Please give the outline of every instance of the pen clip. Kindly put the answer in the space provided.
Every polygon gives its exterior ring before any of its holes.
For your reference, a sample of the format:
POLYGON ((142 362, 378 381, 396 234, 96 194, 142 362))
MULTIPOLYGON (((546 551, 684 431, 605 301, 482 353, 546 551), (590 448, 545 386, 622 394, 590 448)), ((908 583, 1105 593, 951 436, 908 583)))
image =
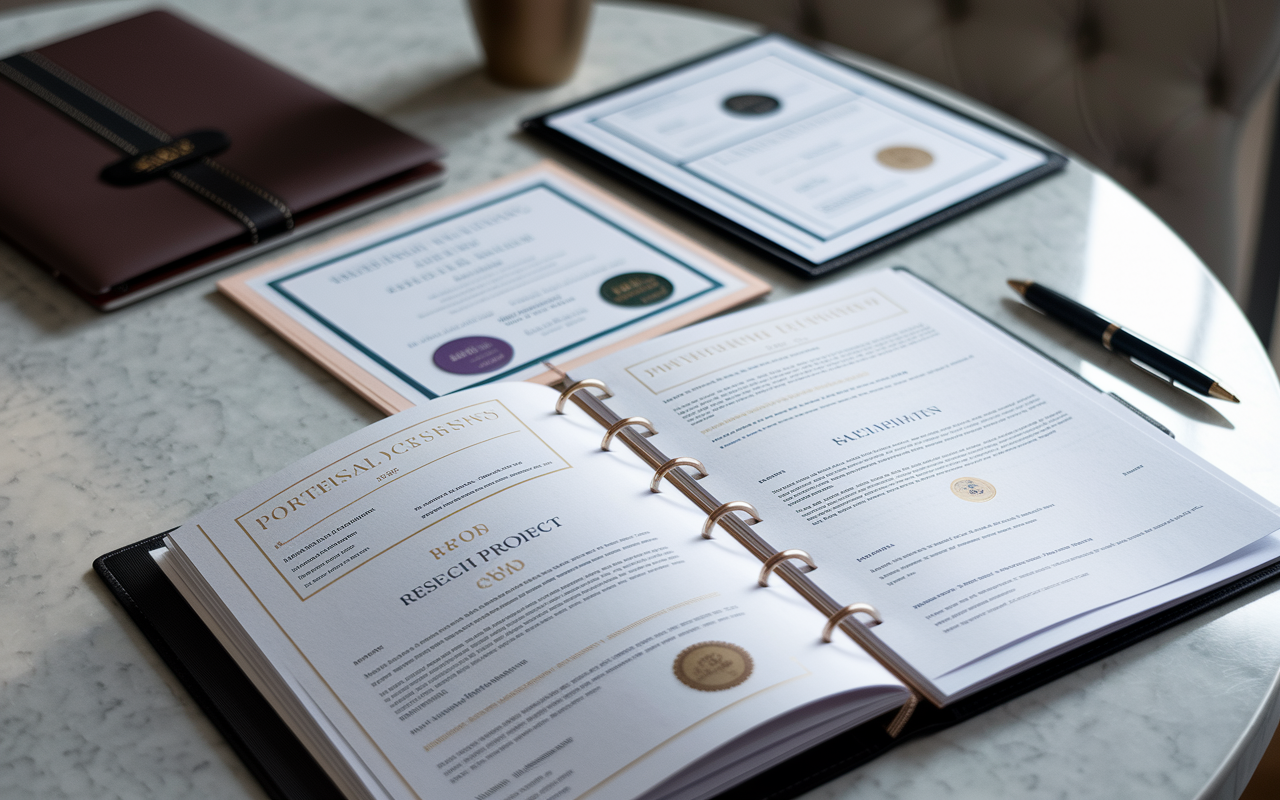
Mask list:
POLYGON ((1147 364, 1133 357, 1129 357, 1129 361, 1134 365, 1163 381, 1172 385, 1176 382, 1172 378, 1147 364))

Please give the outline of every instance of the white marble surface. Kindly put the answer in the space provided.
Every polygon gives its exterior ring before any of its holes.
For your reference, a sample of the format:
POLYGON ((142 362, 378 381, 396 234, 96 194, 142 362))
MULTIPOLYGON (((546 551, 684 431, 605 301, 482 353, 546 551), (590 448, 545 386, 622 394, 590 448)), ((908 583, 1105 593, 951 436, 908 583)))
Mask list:
MULTIPOLYGON (((90 571, 93 557, 179 522, 311 450, 377 418, 377 412, 218 295, 210 277, 107 316, 90 310, 17 254, 0 244, 0 797, 259 797, 265 796, 90 571)), ((1075 163, 1068 170, 864 263, 907 265, 1161 420, 1192 448, 1280 503, 1280 387, 1261 347, 1224 291, 1167 228, 1106 179, 1075 163), (1238 407, 1201 401, 1170 389, 1017 305, 1002 285, 1005 277, 1041 278, 1202 362, 1246 401, 1238 407)), ((1280 644, 1280 595, 1272 584, 945 732, 909 744, 811 793, 812 798, 1017 797, 1237 797, 1276 724, 1280 644)), ((749 27, 649 6, 599 6, 584 66, 569 85, 538 93, 500 89, 485 80, 461 0, 183 0, 178 10, 339 95, 450 148, 447 186, 409 205, 476 185, 554 154, 515 132, 516 119, 740 38, 749 27)), ((0 13, 0 53, 15 51, 147 6, 117 0, 0 13)), ((587 170, 583 171, 758 272, 785 293, 823 286, 794 278, 587 170)))

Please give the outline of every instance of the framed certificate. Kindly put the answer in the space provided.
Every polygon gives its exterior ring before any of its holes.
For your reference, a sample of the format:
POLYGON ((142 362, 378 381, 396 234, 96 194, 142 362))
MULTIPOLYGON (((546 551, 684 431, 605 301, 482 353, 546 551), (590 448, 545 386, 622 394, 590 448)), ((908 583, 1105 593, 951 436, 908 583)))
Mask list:
POLYGON ((779 36, 769 35, 524 122, 525 129, 639 185, 806 275, 817 276, 834 270, 1061 168, 1067 159, 779 36))
POLYGON ((560 377, 545 361, 570 370, 601 356, 760 297, 770 289, 766 283, 552 163, 545 163, 473 190, 400 215, 307 250, 288 254, 219 282, 220 289, 387 414, 463 389, 505 379, 553 382, 560 377))

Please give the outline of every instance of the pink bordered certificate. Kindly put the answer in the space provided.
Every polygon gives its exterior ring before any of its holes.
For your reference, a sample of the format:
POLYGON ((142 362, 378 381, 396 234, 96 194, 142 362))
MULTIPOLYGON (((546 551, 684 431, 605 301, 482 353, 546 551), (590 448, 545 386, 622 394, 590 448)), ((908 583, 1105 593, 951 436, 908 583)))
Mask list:
POLYGON ((568 369, 764 295, 769 284, 560 167, 548 162, 440 202, 416 208, 311 249, 296 251, 219 282, 218 288, 385 413, 393 413, 462 389, 501 380, 553 381, 559 378, 543 364, 548 360, 568 369))

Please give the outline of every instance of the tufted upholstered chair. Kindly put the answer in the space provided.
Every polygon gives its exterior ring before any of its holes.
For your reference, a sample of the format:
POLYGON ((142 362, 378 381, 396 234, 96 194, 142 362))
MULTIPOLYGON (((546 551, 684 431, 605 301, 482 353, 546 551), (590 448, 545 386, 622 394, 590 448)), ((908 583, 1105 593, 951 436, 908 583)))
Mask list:
POLYGON ((835 43, 907 69, 958 90, 1031 125, 1118 180, 1174 228, 1243 304, 1251 282, 1253 249, 1269 152, 1275 78, 1280 64, 1280 0, 668 0, 761 22, 785 33, 835 43))

